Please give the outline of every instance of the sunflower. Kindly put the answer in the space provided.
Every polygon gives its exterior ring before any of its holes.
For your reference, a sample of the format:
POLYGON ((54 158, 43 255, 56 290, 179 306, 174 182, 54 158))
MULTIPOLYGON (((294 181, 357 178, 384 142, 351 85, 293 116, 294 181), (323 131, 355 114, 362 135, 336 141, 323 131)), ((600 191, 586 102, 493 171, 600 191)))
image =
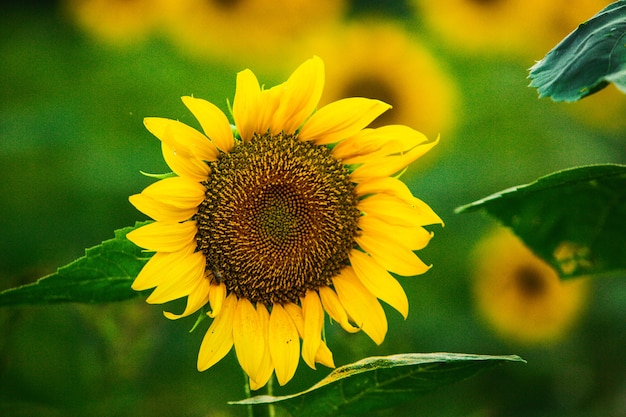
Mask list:
POLYGON ((487 324, 501 336, 510 341, 529 345, 556 342, 566 334, 579 316, 584 306, 588 290, 588 281, 582 278, 563 282, 554 269, 534 254, 514 235, 508 229, 498 228, 481 241, 475 252, 474 285, 474 292, 477 308, 487 324))
POLYGON ((164 313, 172 319, 190 315, 206 305, 213 320, 201 344, 197 367, 202 372, 218 362, 234 347, 238 361, 250 379, 251 389, 263 387, 274 372, 281 386, 293 377, 301 357, 312 369, 319 363, 333 368, 333 356, 322 337, 325 313, 348 332, 362 330, 379 345, 387 333, 387 320, 379 298, 407 317, 409 307, 405 292, 391 273, 413 277, 430 269, 413 252, 426 246, 433 235, 423 226, 442 223, 441 219, 394 175, 436 145, 414 129, 401 125, 366 128, 369 124, 391 106, 375 99, 346 98, 316 109, 324 83, 324 64, 317 56, 300 65, 285 83, 263 90, 250 69, 238 73, 232 111, 234 127, 216 106, 199 98, 183 97, 183 102, 196 118, 205 133, 170 118, 145 118, 145 127, 161 141, 164 159, 176 175, 160 180, 129 199, 138 210, 156 220, 127 234, 128 240, 155 253, 133 282, 134 290, 154 289, 146 302, 159 304, 187 296, 187 305, 182 314, 164 313))

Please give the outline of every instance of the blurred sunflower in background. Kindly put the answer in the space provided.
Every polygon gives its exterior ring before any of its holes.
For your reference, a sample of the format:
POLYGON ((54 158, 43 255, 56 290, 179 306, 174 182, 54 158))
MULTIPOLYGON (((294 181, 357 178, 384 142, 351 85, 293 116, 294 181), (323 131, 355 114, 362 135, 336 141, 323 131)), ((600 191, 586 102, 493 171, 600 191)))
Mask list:
POLYGON ((555 270, 529 250, 508 228, 498 228, 481 240, 474 253, 473 285, 476 307, 487 324, 503 338, 510 341, 529 345, 544 344, 556 342, 565 336, 575 323, 586 304, 588 289, 588 280, 581 278, 564 281, 560 279, 555 270))
MULTIPOLYGON (((327 80, 321 102, 326 103, 345 97, 372 97, 395 105, 374 122, 373 126, 405 123, 416 126, 430 138, 441 134, 447 137, 452 137, 460 116, 459 96, 454 78, 448 72, 443 64, 414 36, 392 21, 370 18, 338 25, 317 31, 301 44, 299 55, 318 53, 327 63, 327 80)), ((446 142, 443 149, 452 145, 446 142)))
POLYGON ((169 14, 168 6, 171 2, 164 0, 62 0, 62 10, 69 20, 73 22, 82 30, 99 41, 117 46, 123 46, 137 44, 147 39, 162 22, 164 16, 169 14))
POLYGON ((166 17, 165 29, 174 44, 191 56, 220 60, 238 65, 249 65, 252 60, 258 66, 274 66, 276 62, 291 54, 300 38, 314 30, 319 30, 327 24, 343 19, 347 4, 345 0, 322 0, 313 2, 306 0, 242 0, 234 1, 208 0, 177 0, 175 10, 166 17))
POLYGON ((488 1, 466 0, 441 0, 437 1, 421 0, 412 0, 419 18, 424 21, 427 27, 451 48, 464 53, 518 57, 526 57, 535 52, 534 37, 545 25, 546 19, 557 9, 553 1, 533 0, 496 0, 488 1))
POLYGON ((404 290, 390 272, 403 276, 416 276, 430 269, 414 252, 425 247, 433 235, 423 226, 443 223, 427 204, 416 198, 395 175, 434 146, 424 135, 402 124, 367 129, 368 125, 391 107, 382 101, 363 98, 341 99, 317 109, 326 77, 322 60, 316 57, 299 66, 286 82, 264 90, 250 69, 238 73, 232 111, 235 127, 215 105, 200 99, 183 96, 183 101, 202 127, 204 134, 178 121, 160 118, 145 118, 145 125, 161 142, 164 159, 176 175, 157 181, 129 199, 134 206, 156 221, 129 233, 126 237, 141 247, 156 252, 137 277, 132 287, 137 290, 155 289, 147 299, 148 303, 164 303, 187 296, 187 306, 182 314, 164 313, 171 319, 190 315, 208 304, 213 321, 203 339, 198 358, 198 369, 204 371, 222 359, 234 347, 240 364, 249 377, 252 390, 264 386, 274 371, 281 386, 292 378, 298 365, 302 338, 301 358, 313 369, 318 362, 333 368, 333 356, 322 337, 325 312, 348 332, 364 331, 377 345, 385 339, 388 323, 379 298, 407 317, 409 304, 404 290))
POLYGON ((452 49, 465 53, 515 58, 533 62, 540 59, 554 46, 580 24, 612 2, 609 0, 560 0, 552 1, 530 0, 493 0, 489 1, 467 0, 441 0, 436 2, 425 0, 411 0, 418 19, 422 20, 432 32, 452 49))

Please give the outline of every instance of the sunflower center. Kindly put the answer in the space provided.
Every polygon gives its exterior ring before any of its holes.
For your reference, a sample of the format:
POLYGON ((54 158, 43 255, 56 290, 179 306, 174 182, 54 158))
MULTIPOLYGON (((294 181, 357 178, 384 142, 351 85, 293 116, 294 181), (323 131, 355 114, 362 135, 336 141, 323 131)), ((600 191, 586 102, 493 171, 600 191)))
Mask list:
POLYGON ((546 292, 547 288, 546 278, 542 276, 541 272, 531 267, 522 267, 515 273, 516 283, 523 296, 530 299, 534 298, 538 298, 546 292))
POLYGON ((298 191, 293 187, 282 184, 275 184, 269 186, 262 190, 259 200, 256 201, 257 205, 254 210, 258 213, 258 229, 260 233, 270 241, 276 244, 281 245, 287 241, 290 236, 296 237, 300 231, 298 225, 298 221, 301 216, 303 203, 299 200, 298 191))
POLYGON ((299 140, 296 135, 267 135, 256 135, 248 142, 238 143, 232 151, 221 155, 217 161, 210 163, 211 174, 204 184, 207 188, 205 200, 200 205, 197 216, 198 232, 196 236, 197 246, 206 256, 208 270, 213 271, 214 277, 239 297, 266 304, 296 302, 308 290, 330 285, 332 279, 348 262, 348 253, 353 248, 360 211, 356 208, 357 198, 348 172, 341 162, 335 159, 328 148, 299 140))

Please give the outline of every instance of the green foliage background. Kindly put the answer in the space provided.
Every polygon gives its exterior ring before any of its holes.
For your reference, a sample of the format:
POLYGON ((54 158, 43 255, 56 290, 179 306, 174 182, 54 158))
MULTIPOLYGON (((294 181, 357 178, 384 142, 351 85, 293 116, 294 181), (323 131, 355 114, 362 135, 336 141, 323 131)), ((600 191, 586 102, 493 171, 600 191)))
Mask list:
MULTIPOLYGON (((385 342, 377 347, 362 334, 348 335, 334 325, 326 332, 338 366, 367 356, 436 351, 521 355, 528 364, 496 367, 465 382, 443 388, 392 412, 398 416, 617 416, 626 414, 626 367, 624 363, 626 299, 622 278, 595 279, 589 304, 577 327, 559 344, 540 347, 522 346, 498 339, 477 316, 471 293, 471 250, 495 222, 484 215, 454 214, 454 208, 514 185, 528 183, 548 173, 578 165, 625 162, 626 122, 608 130, 588 125, 571 110, 580 103, 565 104, 537 98, 537 91, 528 87, 527 70, 535 61, 486 54, 469 56, 450 50, 433 37, 424 37, 457 81, 462 94, 458 128, 424 159, 424 168, 411 168, 405 178, 416 195, 428 202, 447 224, 420 256, 435 267, 422 277, 402 280, 412 307, 407 321, 388 308, 390 331, 385 342)), ((25 2, 15 6, 0 6, 0 191, 0 227, 0 290, 32 282, 84 254, 84 249, 113 237, 113 231, 143 219, 126 198, 152 182, 138 171, 166 172, 157 142, 143 127, 142 118, 155 115, 191 121, 178 97, 188 94, 206 98, 225 108, 225 99, 233 97, 236 65, 190 58, 159 37, 125 50, 101 46, 63 18, 55 2, 25 2)), ((172 322, 162 317, 160 306, 150 306, 140 297, 125 302, 96 305, 70 304, 0 309, 0 416, 114 415, 119 416, 244 416, 246 409, 225 404, 245 397, 234 353, 208 371, 198 374, 194 365, 205 327, 188 335, 195 317, 172 322)), ((280 396, 304 390, 327 374, 324 368, 314 372, 301 365, 296 379, 275 393, 280 396)), ((397 2, 379 13, 401 20, 406 4, 397 2)), ((285 78, 285 73, 266 70, 256 72, 269 85, 285 78)), ((375 9, 375 2, 354 2, 354 12, 375 9)))

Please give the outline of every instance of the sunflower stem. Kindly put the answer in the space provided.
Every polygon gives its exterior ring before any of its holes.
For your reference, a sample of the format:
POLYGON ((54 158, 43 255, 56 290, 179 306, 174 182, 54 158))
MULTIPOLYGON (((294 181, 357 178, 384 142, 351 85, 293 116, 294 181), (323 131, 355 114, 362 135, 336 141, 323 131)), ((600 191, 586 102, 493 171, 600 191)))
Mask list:
MULTIPOLYGON (((266 395, 273 396, 273 386, 274 376, 270 377, 270 378, 265 386, 259 390, 253 393, 250 387, 248 375, 244 373, 244 388, 245 394, 247 398, 258 395, 266 395)), ((275 407, 271 404, 267 404, 267 407, 263 407, 262 405, 248 405, 248 417, 276 417, 275 407)))
MULTIPOLYGON (((272 375, 269 379, 266 385, 267 395, 272 396, 273 394, 274 376, 272 375)), ((268 411, 268 417, 275 417, 275 408, 273 404, 267 404, 268 408, 267 413, 268 411)))
MULTIPOLYGON (((244 372, 243 371, 244 381, 244 390, 246 398, 251 398, 251 391, 250 386, 249 379, 248 375, 244 372)), ((247 406, 248 412, 248 417, 255 417, 255 415, 253 405, 249 405, 247 406)))

